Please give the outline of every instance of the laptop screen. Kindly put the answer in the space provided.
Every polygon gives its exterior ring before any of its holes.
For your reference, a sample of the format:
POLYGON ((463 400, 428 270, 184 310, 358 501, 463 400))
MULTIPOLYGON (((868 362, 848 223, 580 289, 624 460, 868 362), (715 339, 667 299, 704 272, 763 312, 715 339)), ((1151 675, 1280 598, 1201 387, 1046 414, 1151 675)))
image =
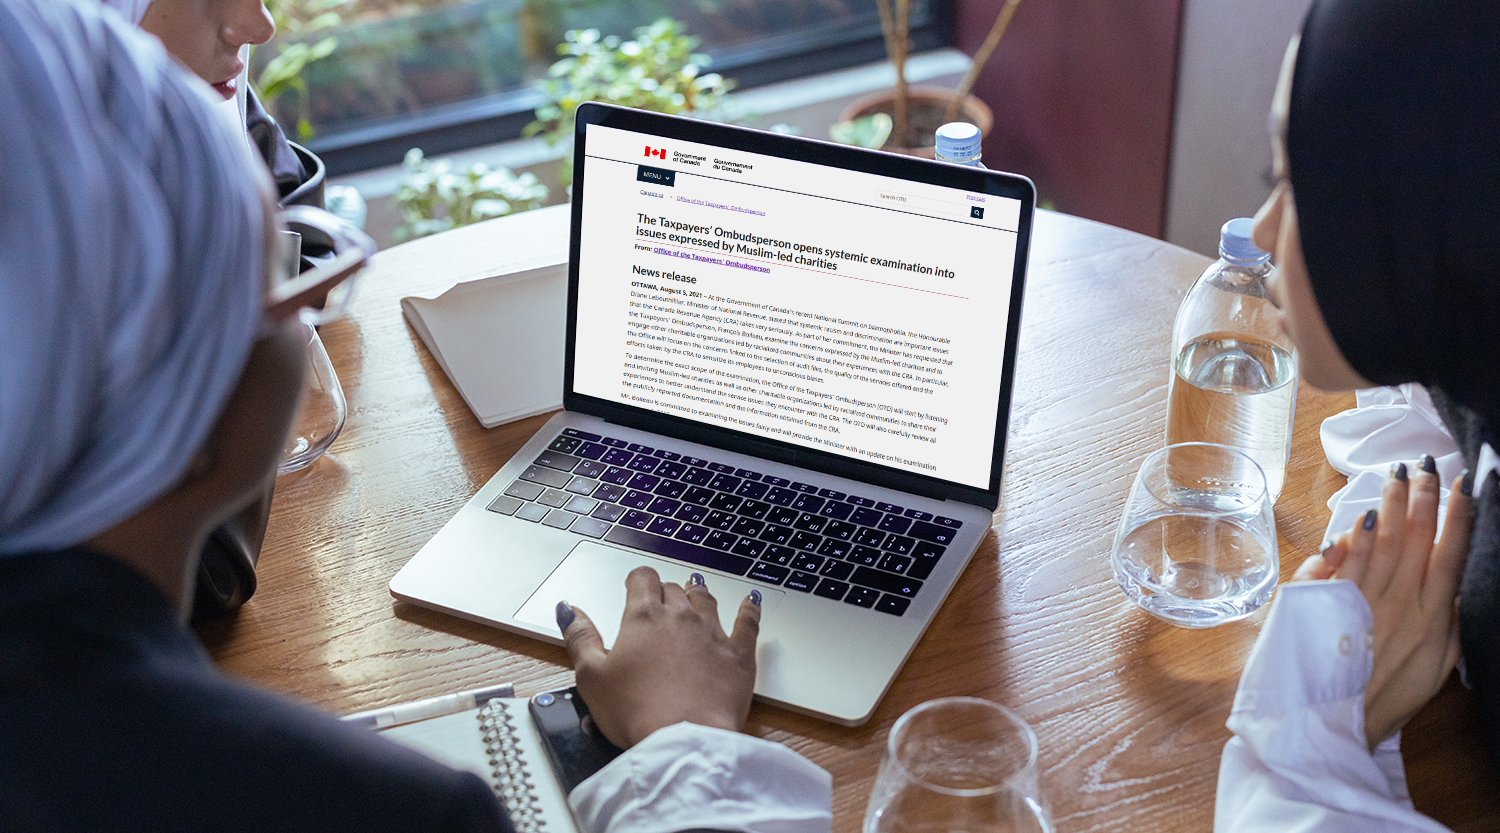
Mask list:
MULTIPOLYGON (((645 132, 589 122, 583 126, 575 214, 576 273, 570 391, 580 395, 870 465, 985 491, 997 488, 1020 294, 1032 204, 1029 183, 1017 178, 852 151, 866 168, 938 170, 972 189, 807 160, 844 150, 795 140, 773 148, 781 154, 755 152, 752 132, 725 127, 723 144, 687 140, 670 131, 645 132)), ((694 139, 714 138, 714 126, 702 125, 694 139)))

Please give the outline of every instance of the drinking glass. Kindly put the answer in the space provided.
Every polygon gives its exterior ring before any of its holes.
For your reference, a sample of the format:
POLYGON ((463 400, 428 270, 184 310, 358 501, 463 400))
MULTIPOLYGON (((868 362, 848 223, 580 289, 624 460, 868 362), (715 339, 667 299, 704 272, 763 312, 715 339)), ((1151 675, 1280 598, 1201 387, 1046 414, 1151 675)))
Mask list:
POLYGON ((303 321, 296 324, 305 330, 307 345, 303 388, 298 413, 278 467, 278 474, 285 474, 306 468, 331 446, 343 428, 347 417, 347 407, 345 397, 326 350, 314 327, 303 321))
POLYGON ((1036 736, 1028 725, 1010 710, 987 700, 969 697, 949 697, 926 702, 902 714, 891 731, 864 820, 864 833, 1053 833, 1050 812, 1038 781, 1036 736))
POLYGON ((1246 617, 1270 600, 1280 574, 1274 517, 1263 471, 1248 455, 1233 448, 1211 443, 1180 443, 1159 450, 1146 457, 1132 487, 1114 541, 1111 559, 1115 576, 1125 595, 1153 616, 1185 628, 1206 628, 1246 617))

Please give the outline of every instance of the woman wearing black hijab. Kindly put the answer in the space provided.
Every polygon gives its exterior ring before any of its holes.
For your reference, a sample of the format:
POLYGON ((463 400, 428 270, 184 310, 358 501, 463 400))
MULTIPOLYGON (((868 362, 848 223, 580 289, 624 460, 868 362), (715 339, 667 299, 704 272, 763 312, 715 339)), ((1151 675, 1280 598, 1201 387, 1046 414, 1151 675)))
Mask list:
POLYGON ((1431 456, 1393 468, 1379 507, 1298 570, 1299 579, 1342 579, 1284 586, 1246 667, 1229 725, 1236 735, 1225 748, 1219 781, 1216 830, 1443 830, 1411 807, 1399 752, 1399 729, 1444 683, 1462 652, 1493 756, 1500 747, 1500 477, 1495 472, 1500 420, 1500 342, 1489 325, 1500 320, 1500 6, 1492 2, 1424 2, 1420 0, 1330 0, 1314 4, 1288 54, 1271 113, 1277 185, 1257 218, 1256 243, 1273 252, 1280 269, 1273 287, 1305 381, 1330 391, 1413 382, 1425 385, 1464 451, 1469 470, 1454 482, 1446 520, 1438 537, 1438 481, 1431 456))

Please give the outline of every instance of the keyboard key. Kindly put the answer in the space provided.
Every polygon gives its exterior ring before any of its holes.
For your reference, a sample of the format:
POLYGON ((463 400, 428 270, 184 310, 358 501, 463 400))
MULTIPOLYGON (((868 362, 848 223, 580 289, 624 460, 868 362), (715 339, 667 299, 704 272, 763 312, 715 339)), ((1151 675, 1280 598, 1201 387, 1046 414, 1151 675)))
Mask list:
POLYGON ((912 520, 893 514, 884 517, 876 527, 880 530, 897 534, 905 534, 911 525, 912 520))
POLYGON ((802 514, 798 511, 789 507, 773 507, 766 513, 765 520, 769 523, 781 525, 789 525, 796 521, 802 514))
POLYGON ((656 497, 647 508, 650 513, 661 515, 672 515, 682 505, 680 501, 665 497, 656 497))
POLYGON ((817 487, 811 484, 795 481, 790 484, 790 488, 795 491, 803 493, 814 494, 818 491, 817 487))
POLYGON ((733 514, 716 510, 712 510, 702 522, 703 525, 715 530, 729 530, 733 525, 737 519, 733 514))
POLYGON ((854 583, 907 597, 913 597, 920 589, 923 582, 906 577, 897 576, 859 565, 851 578, 854 583))
POLYGON ((734 476, 750 480, 758 480, 762 477, 760 473, 745 469, 735 469, 734 476))
POLYGON ((933 519, 932 514, 916 509, 905 509, 904 516, 918 521, 929 522, 933 519))
POLYGON ((590 442, 586 442, 576 452, 576 456, 592 461, 597 461, 609 450, 607 446, 601 444, 590 442))
POLYGON ((816 585, 819 579, 814 575, 798 571, 793 571, 787 579, 783 586, 789 589, 797 590, 803 592, 810 592, 816 585))
POLYGON ((823 576, 839 580, 847 579, 852 573, 854 569, 854 565, 844 561, 829 559, 823 565, 818 572, 823 576))
POLYGON ((680 498, 689 486, 680 482, 669 480, 662 480, 653 491, 656 494, 666 497, 676 499, 680 498))
POLYGON ((904 598, 887 593, 876 603, 875 608, 877 610, 897 616, 902 616, 909 606, 910 602, 909 598, 904 598))
POLYGON ((731 533, 719 530, 715 530, 705 537, 703 542, 704 546, 723 551, 729 551, 738 540, 738 536, 731 533))
POLYGON ((825 504, 818 514, 837 520, 842 520, 847 519, 855 508, 852 504, 831 500, 825 504))
POLYGON ((542 495, 537 498, 537 502, 547 506, 556 508, 565 505, 572 496, 570 493, 561 490, 553 489, 548 489, 542 495))
POLYGON ((540 522, 551 510, 547 507, 533 503, 529 503, 517 510, 514 516, 533 522, 540 522))
POLYGON ((945 548, 928 542, 919 542, 912 554, 914 562, 907 572, 908 577, 924 580, 930 576, 945 548))
POLYGON ((678 479, 688 470, 688 466, 680 462, 663 462, 658 467, 655 473, 662 477, 674 480, 678 479))
POLYGON ((563 507, 569 511, 582 515, 589 515, 600 503, 599 501, 591 498, 580 495, 576 495, 567 502, 563 507))
POLYGON ((613 503, 618 501, 625 494, 626 490, 624 487, 610 484, 602 484, 595 489, 592 496, 597 499, 613 503))
POLYGON ((505 494, 518 499, 526 501, 533 500, 545 491, 545 487, 540 484, 518 480, 505 490, 505 494))
POLYGON ((557 488, 563 488, 571 479, 571 475, 563 472, 536 465, 532 465, 523 471, 520 479, 527 481, 557 488))
POLYGON ((487 508, 490 511, 505 515, 513 515, 520 507, 524 505, 524 501, 517 498, 502 494, 489 504, 487 508))
POLYGON ((851 524, 839 521, 831 521, 822 529, 822 534, 826 537, 833 538, 843 541, 850 541, 859 528, 851 524))
POLYGON ((655 456, 668 461, 675 461, 680 460, 682 455, 671 451, 659 449, 652 454, 655 456))
POLYGON ((599 479, 607 483, 618 485, 625 485, 636 475, 628 469, 617 467, 610 467, 600 475, 599 479))
POLYGON ((615 448, 624 448, 628 445, 625 441, 610 437, 600 437, 599 442, 607 446, 615 448))
POLYGON ((786 527, 774 525, 768 525, 766 529, 758 536, 760 540, 768 541, 773 544, 782 545, 787 544, 794 531, 786 527))
POLYGON ((653 498, 650 493, 631 490, 626 493, 618 502, 622 505, 634 509, 644 509, 649 505, 653 498))
POLYGON ((848 496, 844 493, 830 489, 820 489, 817 494, 820 496, 831 500, 840 501, 844 500, 848 496))
POLYGON ((610 523, 590 517, 581 517, 573 522, 570 531, 595 539, 601 538, 611 527, 610 523))
POLYGON ((554 509, 541 521, 545 525, 560 529, 567 529, 579 516, 562 509, 554 509))
POLYGON ((583 442, 582 438, 573 437, 564 435, 558 435, 548 447, 549 450, 560 452, 567 454, 573 454, 580 446, 583 442))
POLYGON ((812 494, 801 494, 789 505, 794 508, 804 512, 815 513, 822 509, 827 501, 825 499, 812 494))
POLYGON ((863 507, 855 509, 849 518, 850 522, 863 526, 873 526, 879 523, 884 516, 882 512, 863 507))
POLYGON ((848 583, 829 578, 823 578, 814 590, 814 595, 836 601, 842 599, 850 587, 848 583))
POLYGON ((622 507, 612 504, 605 504, 598 506, 591 514, 592 517, 608 522, 612 522, 616 521, 623 515, 626 510, 622 507))
POLYGON ((720 492, 708 504, 710 508, 728 512, 734 512, 745 499, 734 495, 720 492))
POLYGON ((681 505, 679 509, 673 513, 673 517, 687 522, 696 524, 699 523, 706 517, 710 510, 706 507, 688 503, 681 505))
POLYGON ((872 567, 878 564, 883 555, 879 550, 866 546, 855 546, 851 552, 846 558, 850 562, 868 567, 872 567))
POLYGON ((733 492, 742 482, 741 478, 725 474, 717 474, 708 485, 708 487, 720 492, 733 492))
POLYGON ((659 477, 649 474, 635 474, 626 485, 632 489, 642 491, 652 491, 661 481, 659 477))
POLYGON ((862 527, 858 529, 853 538, 855 543, 868 546, 879 546, 886 538, 888 534, 866 527, 862 527))
POLYGON ((793 551, 783 546, 775 545, 770 545, 765 553, 761 556, 764 561, 775 564, 784 566, 789 565, 791 561, 797 554, 793 551))
POLYGON ((590 441, 596 441, 601 439, 600 435, 595 434, 570 427, 562 430, 561 435, 578 438, 590 441))
POLYGON ((572 455, 549 450, 545 451, 536 458, 534 462, 538 465, 564 472, 571 472, 583 459, 572 455))
POLYGON ((768 491, 770 487, 764 483, 746 480, 733 492, 739 496, 758 500, 764 496, 768 491))
POLYGON ((877 502, 875 508, 883 512, 900 514, 904 511, 904 507, 884 502, 877 502))
POLYGON ((757 540, 749 537, 741 537, 731 550, 735 554, 753 558, 758 557, 765 552, 770 545, 766 542, 757 540))
POLYGON ((834 558, 841 559, 848 555, 853 546, 848 542, 830 538, 825 538, 823 542, 817 550, 818 554, 834 558))
POLYGON ((605 536, 604 540, 696 565, 740 576, 744 576, 755 562, 751 559, 699 546, 682 538, 683 532, 679 531, 676 538, 668 538, 616 525, 605 536))
POLYGON ((731 474, 735 471, 734 467, 726 464, 712 462, 707 464, 707 468, 715 472, 727 474, 731 474))
POLYGON ((792 559, 791 566, 793 569, 800 570, 811 573, 817 572, 823 565, 825 559, 821 556, 806 554, 799 554, 792 559))
POLYGON ((572 472, 577 476, 597 479, 602 473, 608 469, 608 466, 600 462, 592 460, 585 460, 572 472))
POLYGON ((908 556, 900 555, 893 553, 887 553, 881 560, 877 567, 882 570, 902 575, 906 574, 912 562, 912 558, 908 556))
POLYGON ((948 527, 919 521, 912 524, 907 533, 913 537, 938 544, 946 545, 951 543, 955 534, 955 529, 948 527))
POLYGON ((757 536, 766 526, 765 522, 756 520, 749 518, 739 517, 731 528, 731 531, 738 535, 745 535, 753 537, 757 536))
POLYGON ((796 498, 797 493, 785 488, 777 487, 771 489, 764 498, 765 502, 780 506, 787 506, 796 498))
POLYGON ((846 500, 850 503, 858 507, 875 507, 875 501, 864 497, 851 495, 846 500))
POLYGON ((762 478, 762 482, 774 487, 785 487, 790 485, 790 481, 786 479, 773 476, 767 475, 762 478))
POLYGON ((623 466, 629 463, 635 455, 623 449, 617 448, 612 448, 600 457, 600 461, 610 465, 623 466))
POLYGON ((714 474, 706 469, 702 468, 691 468, 677 478, 691 485, 704 486, 712 481, 714 474))
POLYGON ((654 453, 655 449, 641 444, 632 443, 627 445, 628 450, 635 453, 640 454, 650 455, 654 453))
POLYGON ((916 543, 914 539, 893 534, 880 546, 883 550, 901 555, 908 555, 913 549, 916 543))
POLYGON ((638 455, 630 460, 626 467, 637 472, 649 473, 654 472, 661 461, 653 457, 642 455, 638 455))
POLYGON ((821 544, 823 539, 819 536, 811 533, 796 530, 786 544, 793 549, 805 552, 814 552, 821 544))
POLYGON ((829 521, 820 516, 804 512, 792 523, 793 528, 799 530, 811 533, 820 533, 829 521))
POLYGON ((954 519, 941 516, 937 516, 933 520, 934 523, 952 528, 959 528, 961 525, 961 521, 954 519))
POLYGON ((754 565, 748 573, 748 577, 775 585, 779 585, 787 576, 790 572, 789 568, 760 562, 754 565))
POLYGON ((848 593, 843 600, 844 602, 865 608, 870 608, 874 606, 879 596, 879 592, 868 588, 854 586, 848 593))
POLYGON ((705 527, 692 524, 684 524, 674 537, 679 540, 693 544, 700 544, 711 530, 705 527))
POLYGON ((680 527, 682 523, 681 521, 665 517, 656 517, 645 529, 654 534, 670 537, 676 533, 680 527))
POLYGON ((739 508, 739 514, 745 517, 759 520, 765 518, 772 505, 758 500, 746 500, 739 508))
POLYGON ((630 510, 625 512, 624 516, 619 521, 620 524, 636 529, 646 529, 656 517, 649 513, 638 510, 630 510))
POLYGON ((687 488, 682 497, 683 502, 701 505, 706 505, 718 494, 711 490, 698 486, 687 488))
POLYGON ((705 460, 690 456, 683 456, 680 461, 691 467, 706 467, 709 463, 705 460))

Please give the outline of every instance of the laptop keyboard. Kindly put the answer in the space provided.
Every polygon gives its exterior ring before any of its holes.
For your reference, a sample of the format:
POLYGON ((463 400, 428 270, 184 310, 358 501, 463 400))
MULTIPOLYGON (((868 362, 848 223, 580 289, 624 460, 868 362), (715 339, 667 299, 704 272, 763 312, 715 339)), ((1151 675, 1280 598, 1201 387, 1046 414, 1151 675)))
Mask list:
POLYGON ((962 524, 958 520, 638 444, 567 427, 487 509, 672 559, 898 616, 903 615, 962 524))

